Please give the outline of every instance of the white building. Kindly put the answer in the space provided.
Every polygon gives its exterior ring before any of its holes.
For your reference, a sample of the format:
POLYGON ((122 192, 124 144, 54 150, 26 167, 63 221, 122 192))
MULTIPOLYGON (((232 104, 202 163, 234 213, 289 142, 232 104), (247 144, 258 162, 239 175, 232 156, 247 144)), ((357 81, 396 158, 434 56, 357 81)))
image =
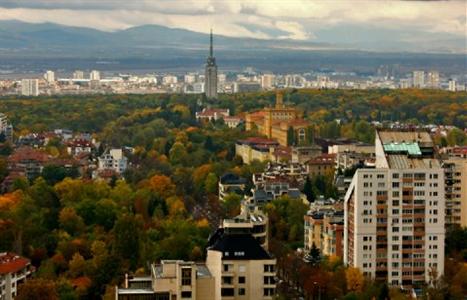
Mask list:
POLYGON ((4 252, 0 254, 0 300, 13 300, 17 296, 18 288, 25 281, 31 276, 34 271, 34 268, 31 264, 29 260, 25 258, 12 253, 4 252))
POLYGON ((39 84, 38 79, 22 79, 21 84, 21 94, 24 96, 38 96, 39 94, 39 84))
POLYGON ((121 174, 126 170, 128 162, 128 160, 124 155, 122 149, 110 149, 112 150, 105 151, 102 156, 101 155, 98 159, 98 168, 100 171, 107 170, 114 170, 116 173, 121 174))
POLYGON ((197 78, 196 74, 191 73, 189 74, 185 74, 184 77, 184 82, 188 84, 192 84, 196 82, 196 78, 197 78))
POLYGON ((91 82, 93 80, 99 81, 101 79, 100 72, 97 70, 92 70, 90 73, 90 78, 91 82))
POLYGON ((456 84, 456 80, 452 79, 450 79, 448 83, 448 90, 451 91, 456 91, 457 89, 456 84))
POLYGON ((425 72, 423 71, 413 71, 413 86, 416 88, 424 88, 425 86, 425 72))
POLYGON ((74 79, 84 79, 84 72, 80 70, 75 70, 77 71, 73 72, 72 77, 74 79))
POLYGON ((49 70, 47 70, 44 75, 44 78, 49 84, 54 82, 55 80, 55 73, 53 71, 49 70))
POLYGON ((265 74, 261 76, 261 88, 264 90, 269 90, 273 88, 275 84, 275 75, 273 74, 265 74))
POLYGON ((163 85, 166 85, 175 84, 179 81, 178 80, 176 76, 169 75, 162 77, 162 81, 163 85))
POLYGON ((437 71, 432 71, 434 70, 427 72, 426 85, 429 88, 438 89, 440 84, 440 79, 439 72, 437 71))
POLYGON ((376 156, 376 168, 368 169, 358 169, 354 176, 345 196, 344 235, 344 263, 350 266, 359 268, 366 276, 385 281, 392 285, 408 288, 418 287, 429 281, 433 268, 440 277, 444 271, 445 206, 444 171, 435 156, 434 144, 428 132, 377 131, 375 144, 376 156))

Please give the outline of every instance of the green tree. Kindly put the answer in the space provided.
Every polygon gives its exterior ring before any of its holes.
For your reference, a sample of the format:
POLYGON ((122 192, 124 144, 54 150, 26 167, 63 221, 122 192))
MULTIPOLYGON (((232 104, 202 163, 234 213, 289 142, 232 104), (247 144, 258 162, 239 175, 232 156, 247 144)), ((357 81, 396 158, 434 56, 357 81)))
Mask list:
POLYGON ((113 249, 115 256, 120 257, 130 262, 130 266, 133 270, 135 268, 138 262, 140 255, 140 233, 142 229, 142 224, 141 220, 134 216, 125 214, 118 218, 113 229, 114 236, 115 236, 113 249))

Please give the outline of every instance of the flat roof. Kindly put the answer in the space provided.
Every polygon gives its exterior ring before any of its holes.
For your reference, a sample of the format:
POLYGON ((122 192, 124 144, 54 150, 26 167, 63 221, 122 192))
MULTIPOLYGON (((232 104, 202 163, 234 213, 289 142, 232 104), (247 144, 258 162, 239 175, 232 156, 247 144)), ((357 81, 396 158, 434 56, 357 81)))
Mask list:
POLYGON ((432 139, 428 132, 422 131, 387 131, 381 130, 383 131, 378 131, 379 138, 383 144, 392 143, 399 142, 397 143, 408 142, 416 142, 426 144, 433 144, 432 139))
POLYGON ((409 142, 403 142, 401 143, 395 142, 393 143, 384 143, 383 145, 384 151, 388 153, 401 152, 406 152, 410 155, 422 155, 422 153, 418 144, 419 143, 409 142))
POLYGON ((426 169, 437 168, 441 168, 440 162, 436 159, 430 158, 411 158, 404 155, 388 155, 387 159, 389 164, 391 168, 400 169, 425 168, 426 169))

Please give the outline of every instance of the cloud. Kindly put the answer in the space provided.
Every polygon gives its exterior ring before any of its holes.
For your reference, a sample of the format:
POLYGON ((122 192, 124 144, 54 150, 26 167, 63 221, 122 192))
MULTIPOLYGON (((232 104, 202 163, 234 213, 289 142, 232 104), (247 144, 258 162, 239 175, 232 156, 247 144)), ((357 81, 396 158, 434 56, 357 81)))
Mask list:
POLYGON ((89 27, 110 31, 146 24, 155 24, 188 29, 200 32, 208 32, 212 26, 216 33, 231 36, 266 38, 313 39, 315 32, 320 29, 350 24, 393 29, 408 30, 414 29, 426 32, 451 34, 466 39, 466 5, 464 1, 435 2, 431 1, 373 1, 361 0, 347 1, 331 0, 327 1, 299 0, 256 0, 227 0, 223 1, 207 0, 185 0, 181 1, 167 0, 140 0, 136 1, 108 0, 99 1, 95 0, 0 0, 0 20, 15 19, 28 22, 53 22, 66 25, 89 27), (276 31, 282 32, 278 37, 270 33, 276 31))

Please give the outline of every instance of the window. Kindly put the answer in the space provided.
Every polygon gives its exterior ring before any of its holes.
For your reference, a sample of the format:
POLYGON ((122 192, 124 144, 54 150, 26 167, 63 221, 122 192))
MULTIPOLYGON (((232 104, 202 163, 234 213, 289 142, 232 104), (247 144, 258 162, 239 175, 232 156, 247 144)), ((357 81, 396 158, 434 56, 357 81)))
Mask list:
POLYGON ((399 186, 399 182, 393 182, 392 185, 393 188, 398 188, 399 186))
POLYGON ((234 296, 234 289, 232 288, 222 288, 221 291, 221 296, 225 297, 234 296))
POLYGON ((239 272, 244 273, 242 272, 246 272, 246 266, 244 265, 239 265, 239 272))
POLYGON ((190 291, 182 291, 181 294, 181 298, 192 298, 192 292, 190 291))
POLYGON ((225 284, 230 284, 228 285, 232 284, 232 277, 230 276, 222 276, 222 283, 225 284))
POLYGON ((238 283, 240 284, 244 284, 246 281, 245 276, 239 276, 238 279, 238 283))
POLYGON ((392 176, 393 179, 395 179, 399 178, 399 174, 397 173, 393 173, 392 176))
POLYGON ((246 292, 245 288, 239 288, 238 291, 238 295, 245 295, 246 293, 246 292))
POLYGON ((264 265, 264 272, 274 272, 275 266, 273 265, 264 265))
POLYGON ((274 276, 264 276, 264 284, 275 284, 275 281, 274 276))
POLYGON ((264 296, 273 296, 275 292, 274 290, 276 289, 273 288, 264 288, 264 296))
POLYGON ((191 286, 191 282, 192 272, 191 268, 182 268, 181 272, 182 274, 182 286, 191 286))

